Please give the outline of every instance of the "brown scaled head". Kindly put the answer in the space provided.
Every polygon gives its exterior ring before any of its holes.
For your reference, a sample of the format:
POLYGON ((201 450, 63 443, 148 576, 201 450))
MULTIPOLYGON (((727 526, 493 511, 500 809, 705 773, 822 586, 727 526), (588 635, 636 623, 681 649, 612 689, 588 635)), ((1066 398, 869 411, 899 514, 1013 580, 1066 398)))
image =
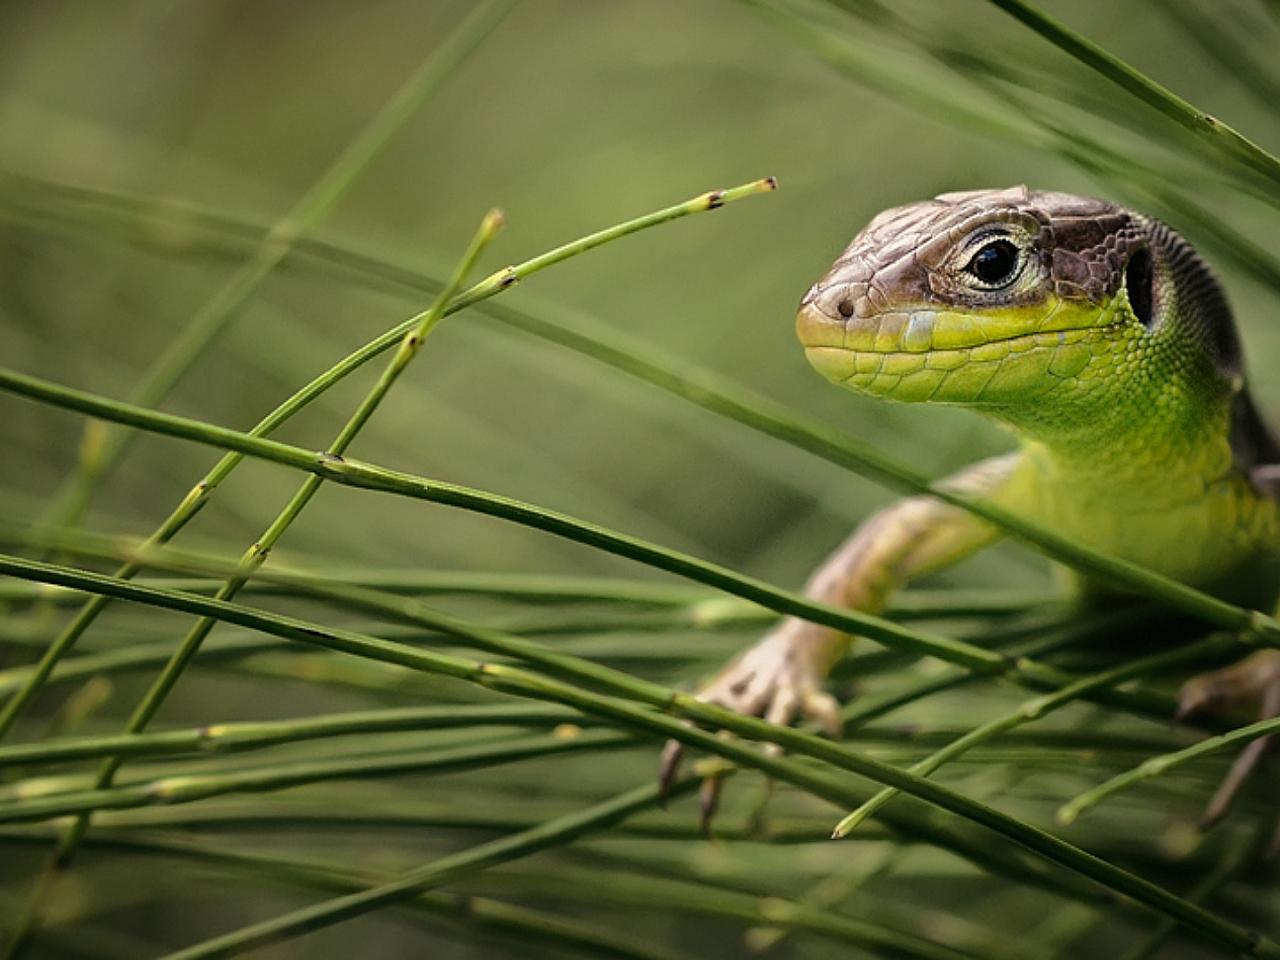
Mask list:
POLYGON ((923 306, 988 308, 1039 303, 1049 295, 1101 304, 1115 294, 1131 253, 1145 245, 1145 230, 1128 211, 1106 201, 1017 187, 944 194, 934 199, 886 210, 872 220, 805 296, 801 308, 811 307, 815 322, 870 318, 906 303, 923 306))
POLYGON ((1080 372, 1089 359, 1089 340, 1123 333, 1132 339, 1151 323, 1153 221, 1105 201, 1017 188, 956 193, 882 212, 865 228, 805 296, 797 318, 797 331, 812 363, 829 378, 855 389, 903 400, 998 404, 1043 389, 1080 372))

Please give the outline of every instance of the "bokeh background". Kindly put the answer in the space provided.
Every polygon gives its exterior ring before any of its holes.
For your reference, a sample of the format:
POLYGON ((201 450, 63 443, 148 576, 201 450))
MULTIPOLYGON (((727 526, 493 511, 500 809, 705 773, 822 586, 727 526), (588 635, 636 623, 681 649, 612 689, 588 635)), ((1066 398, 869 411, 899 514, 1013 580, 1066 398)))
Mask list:
MULTIPOLYGON (((728 378, 851 433, 934 476, 1009 446, 1012 438, 965 411, 883 405, 830 388, 806 366, 791 329, 797 298, 879 209, 951 190, 1019 183, 1140 204, 1185 232, 1219 269, 1240 320, 1261 408, 1280 415, 1274 189, 992 6, 977 0, 841 3, 521 1, 442 83, 309 236, 438 278, 448 272, 486 208, 501 206, 509 225, 485 257, 484 273, 618 221, 708 190, 773 174, 779 191, 630 237, 541 273, 503 294, 503 302, 579 329, 602 329, 728 378)), ((470 3, 7 2, 0 6, 0 355, 3 365, 113 397, 126 397, 164 349, 403 82, 472 11, 470 3), (244 229, 214 230, 193 210, 215 213, 244 229)), ((473 311, 446 320, 351 451, 365 460, 498 492, 610 526, 790 587, 893 492, 473 311)), ((864 843, 821 843, 838 810, 780 788, 765 813, 810 828, 809 843, 702 842, 690 801, 642 821, 674 830, 673 838, 622 832, 488 873, 457 887, 589 922, 659 956, 743 956, 750 922, 599 892, 611 876, 690 881, 798 898, 832 873, 849 878, 832 910, 910 930, 980 956, 995 943, 1012 956, 1118 955, 1152 928, 1150 918, 995 877, 928 845, 893 842, 874 826, 864 843)), ((653 770, 654 744, 470 771, 324 784, 208 809, 283 809, 276 823, 204 827, 200 841, 395 872, 491 835, 461 826, 318 826, 284 816, 290 809, 474 811, 514 821, 568 810, 643 781, 653 770)), ((430 296, 299 254, 274 269, 159 406, 244 430, 296 388, 364 342, 427 305, 430 296)), ((156 956, 317 898, 258 869, 125 850, 87 849, 53 896, 30 956, 156 956)), ((654 570, 503 522, 347 489, 323 488, 270 561, 317 569, 535 573, 672 582, 654 570)), ((1269 149, 1280 149, 1275 123, 1277 10, 1269 1, 1043 2, 1042 8, 1269 149)), ((198 658, 157 720, 158 728, 469 699, 471 691, 324 654, 198 658)), ((1183 734, 1080 706, 1047 724, 1060 741, 1011 741, 946 773, 947 783, 1048 826, 1056 803, 1183 734), (1131 742, 1091 751, 1071 740, 1105 729, 1131 742)), ((1123 799, 1068 834, 1183 893, 1208 869, 1229 831, 1202 842, 1191 825, 1223 766, 1210 763, 1123 799)), ((264 952, 263 956, 581 956, 583 951, 402 910, 355 921, 264 952)), ((81 452, 83 418, 6 395, 0 399, 0 511, 8 532, 41 518, 81 452)), ((94 490, 84 530, 145 536, 215 459, 207 448, 143 436, 94 490)), ((759 630, 585 631, 553 642, 666 683, 689 686, 759 630)), ((231 560, 266 526, 299 483, 291 471, 248 462, 179 540, 231 560)), ((116 730, 157 667, 49 688, 11 738, 116 730)), ((888 718, 866 748, 896 762, 919 756, 928 735, 968 727, 1022 695, 995 683, 927 701, 888 718)), ((1028 550, 1005 545, 934 579, 928 588, 978 587, 1054 595, 1048 564, 1028 550)), ((177 640, 184 617, 114 607, 84 642, 86 651, 177 640)), ((290 443, 322 447, 372 382, 369 370, 332 390, 278 434, 290 443)), ((64 622, 69 610, 12 603, 0 629, 5 664, 17 671, 64 622)), ((1274 877, 1262 866, 1233 879, 1214 909, 1277 936, 1274 877)), ((0 913, 18 918, 48 848, 15 838, 0 848, 0 913)), ((307 746, 305 756, 416 749, 494 735, 482 729, 307 746)), ((898 955, 797 932, 769 948, 778 957, 898 955)), ((497 602, 441 601, 494 623, 561 615, 497 602)), ((760 783, 744 775, 727 798, 726 825, 759 818, 760 783)), ((140 780, 188 764, 214 769, 276 762, 266 756, 129 765, 140 780)), ((865 680, 862 695, 885 694, 937 667, 923 662, 865 680)), ((1159 957, 1226 956, 1195 939, 1174 938, 1159 957)), ((40 775, 73 777, 77 768, 9 770, 9 794, 40 775)))

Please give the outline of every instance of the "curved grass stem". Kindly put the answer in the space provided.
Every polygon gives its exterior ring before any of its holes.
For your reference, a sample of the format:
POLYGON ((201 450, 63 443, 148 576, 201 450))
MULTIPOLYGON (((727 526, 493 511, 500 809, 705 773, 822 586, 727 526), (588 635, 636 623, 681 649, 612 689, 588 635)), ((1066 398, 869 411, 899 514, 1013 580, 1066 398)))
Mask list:
POLYGON ((0 748, 0 767, 36 763, 55 763, 103 757, 149 757, 253 749, 311 740, 360 734, 443 729, 481 725, 519 726, 534 725, 550 726, 573 720, 577 715, 563 708, 519 704, 495 706, 435 706, 352 712, 294 720, 223 723, 157 733, 128 733, 115 735, 71 737, 0 748))
POLYGON ((1071 824, 1082 814, 1112 795, 1148 780, 1156 778, 1189 761, 1220 751, 1238 747, 1243 744, 1280 732, 1280 717, 1256 722, 1207 739, 1184 749, 1148 758, 1137 766, 1079 795, 1060 807, 1057 813, 1058 823, 1065 825, 1071 824))
MULTIPOLYGON (((1038 720, 1096 690, 1107 689, 1133 679, 1154 674, 1168 668, 1196 660, 1234 644, 1231 639, 1216 635, 1197 642, 1130 662, 1072 683, 1053 693, 1024 702, 1011 712, 980 725, 909 768, 914 775, 930 776, 945 764, 963 755, 971 749, 1009 731, 1038 720)), ((833 832, 833 838, 843 838, 900 792, 888 787, 850 813, 838 823, 833 832)))
POLYGON ((95 783, 88 788, 29 797, 0 804, 0 823, 17 823, 72 816, 82 819, 99 810, 127 810, 159 804, 185 804, 234 794, 273 791, 340 780, 359 779, 364 780, 408 774, 443 773, 492 768, 504 764, 585 751, 616 749, 630 745, 635 740, 628 733, 612 730, 592 730, 570 736, 544 735, 505 737, 499 741, 429 750, 402 750, 384 754, 282 762, 236 770, 167 776, 119 785, 95 783))
POLYGON ((1073 58, 1100 74, 1131 95, 1146 103, 1233 161, 1243 163, 1275 185, 1280 185, 1280 159, 1270 153, 1229 125, 1201 110, 1092 41, 1053 19, 1025 0, 988 0, 1073 58))

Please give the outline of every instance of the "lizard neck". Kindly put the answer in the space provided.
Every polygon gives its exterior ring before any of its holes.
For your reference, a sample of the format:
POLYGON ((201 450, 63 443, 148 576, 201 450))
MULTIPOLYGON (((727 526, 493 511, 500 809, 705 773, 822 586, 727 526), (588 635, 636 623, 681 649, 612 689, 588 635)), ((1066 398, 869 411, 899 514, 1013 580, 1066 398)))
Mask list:
POLYGON ((1236 457, 1232 445, 1232 391, 1228 384, 1210 392, 1202 381, 1192 387, 1174 380, 1153 391, 1134 390, 1118 393, 1088 415, 1046 421, 1041 411, 1030 425, 1019 424, 1017 416, 1007 418, 1021 436, 1028 459, 1043 483, 1071 498, 1086 497, 1096 504, 1138 506, 1149 510, 1197 499, 1234 470, 1236 457))

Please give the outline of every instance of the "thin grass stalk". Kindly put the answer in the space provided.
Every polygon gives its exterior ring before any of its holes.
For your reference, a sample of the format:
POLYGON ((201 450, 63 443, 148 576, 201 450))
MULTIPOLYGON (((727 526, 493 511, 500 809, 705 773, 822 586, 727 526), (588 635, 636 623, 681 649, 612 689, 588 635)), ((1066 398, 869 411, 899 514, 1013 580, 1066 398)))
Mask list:
MULTIPOLYGON (((902 790, 987 828, 1043 858, 1089 878, 1247 956, 1280 960, 1280 944, 1225 920, 1136 875, 1088 853, 1048 833, 933 782, 859 754, 842 745, 705 703, 688 694, 668 690, 661 704, 665 714, 518 669, 410 648, 353 632, 247 608, 233 603, 140 586, 106 576, 5 556, 0 559, 0 573, 51 582, 198 615, 206 615, 278 636, 471 682, 504 693, 560 703, 631 728, 673 738, 743 766, 753 768, 837 804, 848 803, 855 794, 844 781, 791 760, 771 755, 682 722, 680 717, 778 745, 795 754, 811 757, 902 790)), ((633 681, 637 697, 644 698, 644 687, 633 681)))
MULTIPOLYGON (((379 687, 372 676, 344 675, 338 662, 322 676, 316 673, 313 664, 293 671, 286 664, 303 652, 272 639, 253 636, 211 636, 201 646, 202 663, 217 663, 239 672, 273 677, 298 678, 299 672, 314 682, 326 681, 357 686, 361 689, 403 689, 403 678, 387 677, 387 682, 379 687)), ((137 671, 164 664, 173 652, 172 642, 156 642, 114 647, 64 659, 47 681, 47 685, 63 685, 87 679, 137 671)), ((31 677, 30 667, 16 667, 0 671, 0 695, 20 689, 31 677)), ((424 631, 402 628, 372 630, 382 638, 417 642, 423 640, 424 631)), ((617 651, 593 649, 579 652, 607 658, 650 659, 625 646, 617 651)), ((685 661, 693 653, 684 646, 667 652, 658 651, 656 659, 685 661)), ((730 651, 720 645, 708 648, 713 655, 724 656, 730 651)), ((524 636, 544 636, 541 630, 529 630, 524 636)), ((562 649, 572 649, 566 643, 562 649)))
POLYGON ((40 763, 49 764, 104 757, 146 757, 253 750, 310 740, 364 734, 447 729, 477 725, 513 726, 551 726, 581 719, 576 713, 560 707, 517 704, 488 706, 450 705, 348 712, 292 720, 218 723, 191 728, 151 733, 72 737, 0 748, 0 767, 40 763))
MULTIPOLYGON (((560 868, 546 876, 529 876, 506 873, 469 882, 468 887, 530 893, 539 887, 557 896, 597 903, 603 900, 625 908, 723 918, 748 923, 772 923, 787 931, 868 951, 875 956, 929 960, 1012 960, 1013 955, 996 942, 985 943, 981 954, 961 946, 942 943, 932 930, 930 938, 890 925, 879 918, 867 919, 847 916, 788 897, 744 891, 708 878, 695 882, 666 875, 650 876, 620 866, 608 873, 560 868)), ((916 928, 929 931, 927 922, 916 928)))
MULTIPOLYGON (((1035 57, 1026 57, 1019 64, 1004 51, 991 56, 988 46, 967 45, 955 37, 945 35, 941 38, 900 15, 886 5, 872 0, 826 0, 827 4, 858 20, 858 29, 863 33, 868 26, 891 37, 908 40, 942 66, 966 76, 978 73, 990 79, 997 79, 1010 86, 1033 90, 1039 95, 1056 101, 1056 105, 1079 109, 1089 115, 1106 118, 1125 128, 1132 127, 1133 117, 1124 109, 1134 106, 1127 101, 1099 95, 1087 86, 1052 70, 1035 57)), ((1166 180, 1174 182, 1186 171, 1165 170, 1166 180)))
MULTIPOLYGON (((126 843, 142 831, 187 831, 223 828, 278 833, 283 830, 324 831, 373 830, 391 831, 441 829, 473 832, 512 833, 535 825, 553 814, 547 811, 484 813, 457 803, 404 805, 392 808, 337 810, 330 804, 284 802, 257 796, 250 801, 225 800, 217 804, 192 807, 147 807, 114 812, 106 811, 97 819, 95 831, 84 839, 85 849, 96 843, 126 843)), ((826 821, 815 818, 788 818, 765 825, 717 822, 715 841, 784 846, 827 844, 826 821)), ((706 834, 693 822, 671 822, 670 816, 664 820, 629 821, 617 827, 611 836, 690 844, 707 842, 706 834)), ((52 839, 57 826, 30 825, 0 829, 0 842, 42 844, 52 839)), ((850 842, 881 842, 901 838, 895 833, 867 830, 850 842)))
MULTIPOLYGON (((855 893, 879 877, 885 875, 904 858, 905 850, 899 846, 877 851, 872 855, 853 858, 839 867, 836 873, 827 875, 799 895, 796 900, 811 908, 833 913, 855 893)), ((748 929, 743 938, 745 946, 753 954, 759 954, 777 947, 792 931, 783 927, 757 925, 748 929)), ((993 944, 987 954, 998 954, 1001 949, 993 944)), ((912 904, 913 911, 919 910, 919 905, 912 904)))
MULTIPOLYGON (((340 569, 308 570, 276 567, 282 579, 267 582, 256 578, 244 587, 243 594, 291 597, 303 592, 283 578, 354 584, 387 593, 421 596, 483 597, 506 601, 570 605, 605 603, 645 608, 690 607, 718 595, 696 587, 628 579, 456 570, 400 570, 340 569)), ((995 590, 959 591, 957 616, 1021 611, 1043 602, 1045 598, 1030 593, 995 590)), ((84 598, 74 592, 32 584, 0 583, 0 600, 46 601, 56 606, 80 604, 84 598)), ((909 591, 902 609, 925 616, 937 608, 949 616, 954 614, 946 600, 951 591, 909 591)), ((186 579, 166 578, 162 585, 194 593, 215 593, 223 581, 214 577, 191 577, 186 579)), ((84 546, 66 538, 57 539, 58 549, 75 553, 84 546)))
MULTIPOLYGON (((921 776, 930 776, 945 764, 963 755, 973 748, 1019 727, 1036 721, 1078 700, 1088 692, 1107 688, 1199 659, 1235 645, 1230 639, 1215 635, 1194 643, 1135 660, 1079 680, 1053 693, 1025 701, 1008 714, 983 723, 910 767, 910 771, 921 776)), ((832 835, 836 839, 844 837, 896 796, 899 791, 887 787, 849 814, 836 825, 832 835)))
MULTIPOLYGON (((1143 909, 1134 902, 1117 898, 1108 891, 1075 874, 1062 872, 1033 859, 1010 847, 1001 848, 984 841, 984 837, 966 832, 941 834, 948 842, 936 843, 926 838, 899 835, 894 837, 897 846, 903 848, 922 845, 933 846, 959 856, 968 867, 1062 898, 1089 905, 1123 909, 1141 913, 1143 909)), ((600 863, 623 872, 644 868, 674 879, 687 877, 687 858, 682 854, 662 856, 660 846, 648 845, 640 849, 629 847, 624 855, 596 845, 582 851, 578 859, 594 864, 600 863)), ((798 868, 791 882, 798 884, 806 879, 804 869, 798 868)), ((933 827, 946 819, 930 816, 921 821, 933 827)), ((819 829, 823 842, 829 842, 829 830, 819 829)), ((900 814, 899 808, 890 808, 885 812, 895 816, 900 814)))
MULTIPOLYGON (((74 737, 0 749, 0 766, 40 763, 49 764, 101 757, 154 757, 250 751, 313 740, 363 734, 498 726, 511 727, 571 725, 562 736, 578 736, 576 729, 585 719, 565 709, 522 705, 494 706, 458 706, 410 708, 337 714, 288 721, 227 723, 147 734, 74 737)), ((85 790, 60 791, 58 800, 73 806, 57 808, 60 813, 78 813, 85 809, 122 809, 140 802, 179 802, 248 789, 278 789, 287 785, 359 774, 360 760, 338 757, 338 763, 316 765, 306 759, 274 765, 267 773, 259 769, 219 771, 212 778, 200 772, 163 777, 142 787, 135 781, 118 795, 94 794, 103 804, 84 806, 85 790)), ((394 774, 401 758, 408 758, 413 770, 421 751, 399 749, 377 760, 378 768, 394 774)), ((31 811, 26 808, 0 805, 0 821, 31 818, 31 811)), ((863 743, 901 742, 901 734, 871 734, 860 739, 863 743)), ((19 801, 30 793, 20 781, 11 790, 19 801)), ((50 792, 52 785, 45 777, 38 787, 41 799, 50 792)), ((941 730, 927 740, 954 736, 941 730)), ((52 815, 42 808, 40 818, 52 815)), ((335 756, 331 747, 323 756, 335 756)))
MULTIPOLYGON (((696 213, 712 210, 734 201, 777 189, 772 177, 727 189, 711 191, 686 201, 589 234, 493 274, 452 301, 445 309, 446 316, 492 297, 530 275, 602 245, 643 230, 696 213)), ((253 427, 249 436, 264 438, 336 383, 396 343, 421 321, 424 314, 418 314, 364 345, 300 389, 253 427)), ((34 697, 56 665, 108 604, 106 598, 98 597, 88 602, 41 658, 25 687, 0 709, 0 740, 5 736, 24 707, 34 697)), ((205 505, 216 489, 245 458, 243 450, 226 453, 203 479, 199 480, 164 522, 146 540, 151 545, 167 544, 205 505)), ((133 564, 124 564, 116 574, 129 579, 142 569, 133 564)))
POLYGON ((505 736, 498 741, 428 750, 402 750, 383 755, 361 755, 336 759, 292 761, 219 773, 174 775, 120 785, 96 786, 83 790, 73 790, 0 802, 0 824, 42 821, 68 816, 84 817, 98 810, 126 810, 157 804, 178 805, 235 794, 273 791, 334 781, 486 769, 532 759, 546 759, 569 753, 614 750, 635 744, 633 735, 615 730, 595 730, 566 735, 505 736))
MULTIPOLYGON (((298 237, 312 229, 341 199, 426 100, 440 88, 501 21, 513 4, 512 0, 484 0, 441 42, 285 215, 265 234, 252 257, 202 306, 129 394, 136 403, 149 406, 160 403, 240 308, 289 253, 298 237)), ((90 424, 74 471, 52 501, 45 519, 59 526, 75 525, 87 507, 95 485, 119 461, 133 435, 126 431, 102 431, 100 425, 90 424)))
MULTIPOLYGON (((545 816, 532 813, 521 816, 487 814, 468 811, 462 803, 434 809, 416 803, 412 810, 390 812, 366 809, 333 812, 332 808, 268 811, 261 799, 250 809, 230 808, 224 799, 211 810, 205 808, 144 806, 98 813, 95 818, 96 833, 115 832, 139 826, 185 828, 215 826, 272 830, 294 827, 311 832, 317 829, 425 829, 429 828, 508 833, 532 826, 545 816)), ((1021 884, 1087 903, 1112 902, 1109 896, 1071 874, 1045 869, 1007 848, 994 847, 988 840, 956 829, 935 816, 897 807, 886 810, 879 823, 891 832, 880 834, 874 828, 861 831, 857 840, 890 841, 903 845, 927 845, 948 853, 979 870, 1021 884)), ((770 820, 766 827, 752 821, 736 826, 716 821, 715 841, 797 846, 828 842, 829 828, 823 820, 770 820)), ((619 829, 622 834, 647 839, 686 843, 707 841, 706 833, 692 822, 629 824, 619 829)))
MULTIPOLYGON (((372 745, 352 756, 347 746, 330 746, 289 759, 242 767, 219 765, 210 771, 204 757, 240 753, 356 735, 464 729, 472 733, 488 728, 554 727, 556 739, 576 739, 576 749, 589 749, 596 741, 582 738, 581 728, 597 722, 562 708, 517 705, 485 706, 458 705, 326 715, 289 721, 227 723, 137 735, 67 737, 0 750, 0 765, 53 764, 103 757, 158 758, 197 758, 177 773, 137 774, 116 792, 95 791, 80 786, 88 775, 42 776, 8 785, 0 802, 0 823, 46 818, 55 814, 21 805, 31 798, 41 802, 57 794, 58 814, 100 809, 118 810, 153 802, 184 802, 227 793, 281 789, 291 785, 360 775, 365 760, 386 776, 433 762, 427 755, 438 748, 398 747, 374 752, 372 745)), ((1029 738, 1013 749, 1015 759, 1025 754, 1043 758, 1046 750, 1063 749, 1073 754, 1083 746, 1095 753, 1107 750, 1106 742, 1097 747, 1090 738, 1029 738)), ((906 751, 902 732, 870 731, 852 741, 861 746, 879 745, 879 757, 887 762, 906 751)), ((954 740, 954 732, 944 730, 909 736, 910 744, 954 740)), ((489 750, 492 744, 469 737, 457 749, 489 750)), ((599 748, 628 745, 622 741, 604 740, 599 748)))
POLYGON ((930 89, 909 72, 889 68, 878 58, 856 56, 844 41, 833 36, 830 31, 819 29, 792 8, 792 4, 775 0, 739 0, 739 2, 813 51, 840 73, 860 84, 923 113, 971 131, 987 135, 997 140, 1019 143, 1037 149, 1044 149, 1045 143, 1034 131, 974 105, 972 101, 961 96, 941 95, 930 89))
POLYGON ((1097 72, 1127 92, 1171 119, 1230 160, 1243 163, 1275 185, 1280 185, 1280 159, 1270 153, 1229 125, 1194 106, 1097 44, 1048 16, 1025 0, 988 0, 1075 59, 1097 72))
MULTIPOLYGON (((935 61, 965 79, 977 80, 984 91, 996 90, 1008 102, 1014 89, 1030 90, 1057 101, 1057 106, 1075 107, 1091 117, 1105 116, 1122 129, 1132 129, 1135 120, 1121 108, 1131 103, 1093 94, 1085 85, 1066 82, 1051 72, 1032 73, 1015 68, 1007 60, 991 58, 983 49, 965 48, 938 41, 926 30, 920 28, 881 5, 874 5, 869 15, 869 4, 860 0, 826 0, 829 4, 858 19, 860 27, 871 22, 894 37, 906 38, 935 61)), ((1105 179, 1125 179, 1172 187, 1181 186, 1192 176, 1209 176, 1274 206, 1280 203, 1272 185, 1258 183, 1252 175, 1242 178, 1238 170, 1220 165, 1220 145, 1191 136, 1191 143, 1202 149, 1217 166, 1193 171, 1179 164, 1182 143, 1166 142, 1174 154, 1154 164, 1132 155, 1106 151, 1100 155, 1107 158, 1105 179)), ((1080 166, 1097 168, 1097 163, 1088 163, 1088 148, 1083 138, 1014 107, 1009 115, 1033 121, 1035 127, 1049 138, 1038 148, 1053 152, 1080 166), (1080 156, 1079 147, 1084 147, 1085 156, 1080 156)), ((918 101, 932 99, 935 113, 948 114, 947 109, 938 109, 947 100, 937 92, 926 91, 914 98, 918 101)), ((1195 36, 1198 44, 1215 31, 1208 28, 1195 36)), ((780 5, 779 9, 796 18, 795 13, 780 5)), ((959 117, 942 117, 955 125, 959 117)), ((1247 64, 1239 63, 1242 74, 1247 64)))
POLYGON ((1189 761, 1220 751, 1238 747, 1254 740, 1280 732, 1280 718, 1272 718, 1253 723, 1207 739, 1183 749, 1146 759, 1142 763, 1079 795, 1060 807, 1056 816, 1057 821, 1064 826, 1072 823, 1082 814, 1112 795, 1148 780, 1156 778, 1189 761))
MULTIPOLYGON (((1012 657, 1036 657, 1098 636, 1102 632, 1129 625, 1150 612, 1137 606, 1133 608, 1099 612, 1071 618, 1059 627, 1048 625, 1037 628, 1032 639, 1025 639, 1010 648, 996 643, 990 646, 1012 657)), ((976 681, 979 677, 973 671, 953 670, 945 674, 929 678, 877 699, 857 698, 842 708, 840 716, 843 730, 847 733, 906 706, 917 704, 929 697, 976 681)), ((1169 717, 1175 702, 1171 701, 1167 704, 1155 704, 1150 711, 1141 711, 1153 717, 1169 717)), ((1139 704, 1131 699, 1123 706, 1133 712, 1139 712, 1139 704)))

